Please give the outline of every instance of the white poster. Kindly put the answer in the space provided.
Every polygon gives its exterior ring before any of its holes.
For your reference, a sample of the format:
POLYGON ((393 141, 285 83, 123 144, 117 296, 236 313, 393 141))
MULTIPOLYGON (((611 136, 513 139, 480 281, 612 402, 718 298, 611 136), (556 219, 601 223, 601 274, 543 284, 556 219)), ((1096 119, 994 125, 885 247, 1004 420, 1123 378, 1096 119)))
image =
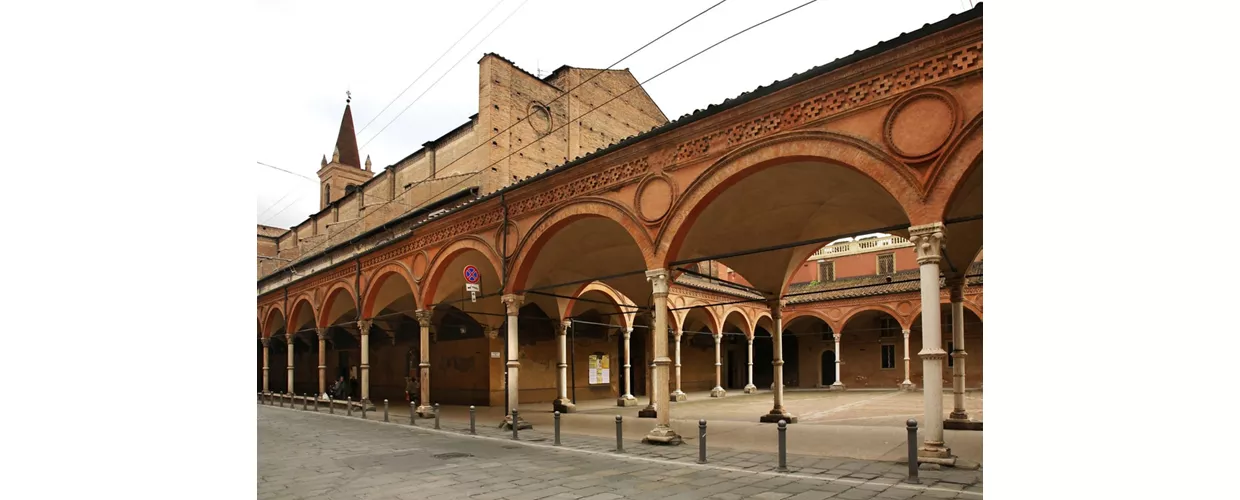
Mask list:
POLYGON ((605 354, 592 354, 589 358, 589 375, 588 384, 608 384, 610 379, 609 366, 609 357, 605 354))

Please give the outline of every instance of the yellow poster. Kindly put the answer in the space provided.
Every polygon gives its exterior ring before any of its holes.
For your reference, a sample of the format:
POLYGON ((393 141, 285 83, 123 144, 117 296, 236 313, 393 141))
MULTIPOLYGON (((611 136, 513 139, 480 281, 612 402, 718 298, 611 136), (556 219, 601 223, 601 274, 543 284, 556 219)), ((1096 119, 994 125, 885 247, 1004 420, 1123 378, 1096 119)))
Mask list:
POLYGON ((609 371, 609 357, 605 354, 592 354, 589 358, 589 384, 605 384, 609 383, 610 376, 609 371))

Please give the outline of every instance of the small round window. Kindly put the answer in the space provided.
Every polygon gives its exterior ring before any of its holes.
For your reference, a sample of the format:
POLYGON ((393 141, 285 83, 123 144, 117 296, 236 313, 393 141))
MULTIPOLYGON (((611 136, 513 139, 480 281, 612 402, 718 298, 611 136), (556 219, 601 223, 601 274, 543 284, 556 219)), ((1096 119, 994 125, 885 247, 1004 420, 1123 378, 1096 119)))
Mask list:
POLYGON ((535 133, 539 136, 548 135, 551 131, 551 119, 549 109, 545 106, 536 102, 530 104, 529 116, 528 120, 535 133))

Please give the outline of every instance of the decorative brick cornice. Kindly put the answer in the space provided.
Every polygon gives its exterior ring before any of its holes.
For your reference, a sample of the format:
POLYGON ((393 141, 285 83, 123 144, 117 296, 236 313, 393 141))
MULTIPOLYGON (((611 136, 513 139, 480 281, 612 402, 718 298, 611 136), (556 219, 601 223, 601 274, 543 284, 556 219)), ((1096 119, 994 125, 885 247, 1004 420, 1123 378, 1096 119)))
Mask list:
POLYGON ((595 192, 610 189, 630 181, 635 181, 648 172, 650 168, 648 157, 642 157, 637 159, 562 183, 547 190, 518 199, 509 205, 509 216, 514 217, 568 200, 595 192))
POLYGON ((725 151, 747 142, 824 119, 901 95, 909 91, 982 70, 982 41, 977 41, 945 53, 922 59, 886 73, 869 77, 825 93, 722 129, 704 136, 678 144, 672 157, 673 165, 666 169, 671 170, 697 158, 725 151))

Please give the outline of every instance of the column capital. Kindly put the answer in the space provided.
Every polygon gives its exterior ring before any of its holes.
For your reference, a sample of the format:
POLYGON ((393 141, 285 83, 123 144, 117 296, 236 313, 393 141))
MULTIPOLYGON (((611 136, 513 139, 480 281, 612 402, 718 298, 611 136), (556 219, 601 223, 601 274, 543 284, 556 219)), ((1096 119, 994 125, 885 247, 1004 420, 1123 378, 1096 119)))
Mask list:
POLYGON ((722 335, 721 333, 716 333, 711 335, 713 337, 716 344, 720 344, 721 343, 722 335))
POLYGON ((843 336, 839 333, 833 333, 833 338, 836 343, 840 342, 843 336))
POLYGON ((556 331, 557 335, 562 336, 566 336, 571 324, 571 320, 562 320, 556 324, 556 331))
POLYGON ((328 340, 328 328, 316 328, 317 337, 319 341, 324 341, 328 340))
POLYGON ((653 289, 653 293, 656 298, 661 297, 666 297, 670 289, 669 273, 667 269, 654 269, 646 271, 647 280, 652 284, 653 289))
POLYGON ((950 301, 952 303, 958 303, 963 302, 964 276, 962 275, 955 275, 945 279, 945 284, 949 291, 950 301))
POLYGON ((484 333, 488 339, 496 339, 498 336, 498 329, 495 327, 487 325, 484 330, 484 333))
POLYGON ((766 302, 772 318, 773 320, 782 319, 782 311, 787 305, 787 301, 779 298, 768 298, 766 302))
POLYGON ((506 294, 501 297, 501 300, 505 306, 507 315, 512 316, 516 316, 520 308, 524 302, 524 295, 514 294, 506 294))
POLYGON ((633 329, 632 327, 625 327, 622 334, 624 339, 627 341, 630 340, 633 329))
POLYGON ((903 337, 907 340, 910 336, 911 332, 909 329, 903 329, 902 332, 903 337))
POLYGON ((682 338, 683 334, 683 331, 679 329, 674 329, 673 331, 673 335, 674 339, 676 342, 680 342, 682 338))
POLYGON ((423 328, 430 328, 432 324, 433 311, 420 309, 420 310, 415 311, 415 317, 419 324, 423 328))
POLYGON ((359 320, 357 323, 361 335, 369 335, 369 331, 373 323, 373 320, 369 319, 359 320))
POLYGON ((942 258, 942 249, 946 241, 944 225, 940 222, 909 227, 910 236, 909 240, 914 244, 919 265, 924 264, 938 264, 942 258))
POLYGON ((268 348, 270 343, 270 338, 262 338, 260 340, 264 348, 268 348))

